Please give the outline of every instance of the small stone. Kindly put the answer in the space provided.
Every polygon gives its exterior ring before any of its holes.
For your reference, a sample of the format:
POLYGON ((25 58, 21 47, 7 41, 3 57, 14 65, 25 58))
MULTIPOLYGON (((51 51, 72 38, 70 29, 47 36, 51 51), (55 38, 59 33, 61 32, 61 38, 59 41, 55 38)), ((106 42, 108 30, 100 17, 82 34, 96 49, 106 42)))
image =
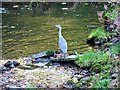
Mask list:
POLYGON ((54 66, 49 66, 49 69, 52 69, 53 67, 54 66))
POLYGON ((115 79, 111 81, 109 85, 109 88, 114 88, 115 84, 116 86, 117 80, 115 79))
POLYGON ((9 88, 9 90, 16 90, 14 89, 12 88, 19 88, 21 87, 13 86, 9 86, 8 84, 7 88, 9 88), (10 89, 10 88, 11 88, 12 89, 10 89))
POLYGON ((13 61, 13 65, 16 67, 20 65, 21 64, 15 61, 13 61))
POLYGON ((0 73, 4 73, 2 72, 7 71, 7 68, 3 66, 1 66, 0 69, 0 73))
POLYGON ((0 86, 2 86, 5 82, 4 81, 0 81, 0 86))
POLYGON ((114 79, 116 79, 118 76, 119 75, 115 73, 113 74, 112 74, 111 78, 114 79))
POLYGON ((45 66, 46 63, 45 63, 40 62, 35 64, 33 65, 41 66, 45 66))
POLYGON ((32 60, 28 59, 27 61, 27 59, 23 61, 25 65, 26 64, 31 64, 32 62, 32 60))
POLYGON ((54 66, 60 66, 60 63, 53 63, 54 66))
POLYGON ((82 80, 86 81, 90 78, 87 76, 83 78, 82 79, 82 80))
POLYGON ((75 77, 73 77, 72 80, 75 84, 76 83, 78 82, 78 79, 75 77))
POLYGON ((79 72, 75 72, 74 75, 79 75, 80 73, 79 72))
POLYGON ((47 66, 43 66, 44 69, 47 69, 49 67, 47 66))
POLYGON ((74 75, 74 77, 78 79, 78 81, 84 76, 82 75, 74 75))
POLYGON ((84 75, 89 71, 83 70, 80 72, 84 75))
POLYGON ((99 78, 100 74, 95 74, 95 77, 98 78, 99 78))
POLYGON ((16 26, 11 26, 12 29, 16 28, 14 27, 16 26))

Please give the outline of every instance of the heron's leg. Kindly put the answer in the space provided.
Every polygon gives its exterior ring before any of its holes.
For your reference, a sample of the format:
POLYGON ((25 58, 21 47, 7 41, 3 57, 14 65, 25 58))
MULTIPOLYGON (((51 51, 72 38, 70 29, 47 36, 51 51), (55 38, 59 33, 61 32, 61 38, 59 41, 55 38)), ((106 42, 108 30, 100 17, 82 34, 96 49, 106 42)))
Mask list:
POLYGON ((64 60, 67 56, 67 54, 64 54, 64 60))
POLYGON ((60 50, 60 58, 64 57, 63 56, 63 53, 61 49, 60 50))
POLYGON ((60 48, 60 53, 63 53, 61 49, 60 48))
POLYGON ((64 56, 64 60, 66 56, 66 55, 65 53, 64 56))

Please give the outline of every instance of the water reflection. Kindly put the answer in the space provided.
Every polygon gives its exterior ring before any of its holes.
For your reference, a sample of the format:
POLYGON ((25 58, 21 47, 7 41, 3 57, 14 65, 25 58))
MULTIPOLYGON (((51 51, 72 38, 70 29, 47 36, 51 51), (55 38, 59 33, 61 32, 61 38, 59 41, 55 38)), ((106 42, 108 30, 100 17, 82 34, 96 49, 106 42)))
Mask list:
POLYGON ((3 58, 17 58, 23 56, 29 56, 29 55, 44 51, 48 49, 51 49, 58 50, 58 31, 56 27, 54 26, 57 24, 61 24, 63 28, 62 33, 68 44, 68 53, 71 53, 76 52, 81 53, 89 49, 88 45, 86 43, 87 36, 88 36, 91 31, 92 30, 88 30, 87 25, 97 25, 98 23, 97 17, 93 16, 94 17, 90 17, 93 15, 90 13, 88 13, 88 16, 79 17, 83 14, 76 11, 75 13, 71 11, 56 11, 60 13, 59 14, 53 15, 53 12, 52 14, 48 14, 48 12, 44 15, 41 14, 34 16, 35 8, 34 11, 32 13, 25 9, 24 8, 28 8, 26 5, 23 9, 23 11, 20 10, 21 7, 14 6, 15 9, 16 7, 16 10, 11 9, 11 13, 7 14, 3 14, 3 54, 3 58), (19 13, 19 15, 14 15, 15 13, 19 13), (63 13, 67 13, 67 15, 65 14, 63 13))

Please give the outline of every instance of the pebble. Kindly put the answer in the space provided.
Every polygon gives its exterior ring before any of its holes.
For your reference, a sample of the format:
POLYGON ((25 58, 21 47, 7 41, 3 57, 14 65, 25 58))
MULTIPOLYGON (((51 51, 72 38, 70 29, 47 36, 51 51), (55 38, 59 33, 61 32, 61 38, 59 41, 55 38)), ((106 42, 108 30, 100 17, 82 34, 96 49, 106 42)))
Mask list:
MULTIPOLYGON (((65 69, 64 64, 62 67, 59 63, 55 63, 51 66, 46 66, 40 67, 36 69, 32 70, 23 70, 25 69, 16 68, 16 70, 12 69, 8 71, 1 75, 1 73, 0 76, 1 76, 0 81, 4 82, 5 83, 7 84, 3 87, 7 87, 5 86, 8 85, 8 87, 18 87, 25 88, 30 84, 32 84, 32 86, 37 87, 39 86, 44 88, 48 87, 50 88, 54 88, 61 87, 62 89, 63 85, 67 82, 67 80, 71 79, 72 76, 74 76, 74 72, 78 72, 76 70, 78 69, 74 69, 70 67, 66 67, 65 69), (16 73, 11 73, 14 72, 16 73)), ((75 76, 74 78, 72 78, 74 82, 78 82, 78 80, 75 76)))
POLYGON ((100 74, 99 73, 94 75, 96 76, 94 77, 99 78, 100 74))
POLYGON ((117 80, 115 78, 113 81, 112 79, 109 85, 109 88, 114 88, 116 86, 117 80))
POLYGON ((53 63, 53 66, 60 66, 60 63, 53 63))
POLYGON ((89 76, 85 76, 87 77, 82 78, 82 80, 87 81, 89 78, 89 76))
POLYGON ((84 70, 83 71, 82 69, 81 74, 86 75, 88 71, 84 70))
POLYGON ((112 79, 116 79, 118 76, 118 74, 116 73, 112 74, 111 77, 112 79))
POLYGON ((49 69, 52 69, 53 67, 54 66, 49 66, 49 69))
POLYGON ((79 80, 84 76, 82 75, 75 75, 73 76, 79 80))
POLYGON ((72 80, 75 84, 76 83, 78 82, 78 79, 75 77, 73 77, 72 80))
POLYGON ((46 66, 44 65, 48 63, 44 63, 40 62, 33 65, 42 66, 46 66))

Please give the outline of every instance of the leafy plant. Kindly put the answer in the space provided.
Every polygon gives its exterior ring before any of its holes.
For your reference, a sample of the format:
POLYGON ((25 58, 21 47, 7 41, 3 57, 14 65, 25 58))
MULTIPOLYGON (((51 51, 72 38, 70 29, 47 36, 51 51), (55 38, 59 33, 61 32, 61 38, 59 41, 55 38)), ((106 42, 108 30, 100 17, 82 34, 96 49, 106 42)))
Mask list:
MULTIPOLYGON (((81 56, 78 55, 77 60, 75 62, 78 66, 83 67, 90 67, 88 68, 92 71, 99 72, 107 70, 106 69, 104 66, 109 64, 110 65, 109 57, 110 56, 105 53, 101 51, 96 52, 92 51, 87 51, 89 52, 86 52, 81 56)), ((106 68, 109 69, 109 68, 110 67, 106 68)))
POLYGON ((118 15, 118 11, 116 7, 115 10, 114 8, 111 12, 110 10, 108 11, 107 12, 105 15, 106 16, 112 20, 116 20, 115 19, 118 15))
POLYGON ((117 56, 115 55, 120 54, 120 43, 118 43, 116 44, 112 46, 111 46, 109 51, 112 57, 113 56, 117 56))
POLYGON ((98 78, 94 76, 90 77, 92 78, 93 81, 94 79, 94 83, 89 87, 92 88, 108 88, 111 78, 110 80, 110 74, 108 73, 100 73, 99 76, 100 74, 99 78, 98 78))
POLYGON ((46 53, 47 55, 52 56, 53 56, 55 51, 53 50, 47 50, 46 53))
POLYGON ((81 88, 81 84, 79 82, 77 83, 72 87, 75 89, 80 89, 81 88))
POLYGON ((94 37, 99 38, 106 38, 110 36, 109 33, 105 32, 104 28, 100 27, 99 26, 96 30, 92 31, 90 35, 87 37, 90 38, 94 37))
POLYGON ((90 87, 94 88, 108 88, 108 87, 110 80, 111 79, 103 79, 101 80, 95 80, 97 81, 93 84, 94 85, 90 87))

